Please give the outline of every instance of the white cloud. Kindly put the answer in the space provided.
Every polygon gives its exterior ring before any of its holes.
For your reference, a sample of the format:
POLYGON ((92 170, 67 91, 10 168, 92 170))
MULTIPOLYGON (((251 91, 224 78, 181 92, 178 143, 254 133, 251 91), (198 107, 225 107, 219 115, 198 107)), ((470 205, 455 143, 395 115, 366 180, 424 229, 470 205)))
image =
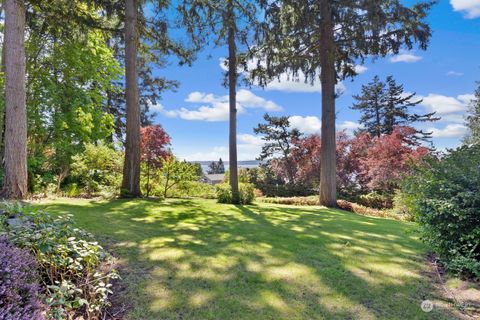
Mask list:
POLYGON ((278 105, 272 101, 262 98, 254 94, 248 90, 242 89, 237 92, 237 102, 241 105, 248 108, 261 108, 267 111, 279 111, 283 109, 278 105))
POLYGON ((228 160, 228 148, 223 146, 212 147, 211 149, 204 152, 198 152, 182 156, 182 155, 177 156, 181 159, 184 159, 188 161, 217 161, 220 157, 224 160, 228 160))
POLYGON ((410 53, 401 53, 390 58, 390 62, 395 63, 403 62, 406 63, 414 63, 419 61, 423 58, 410 53))
POLYGON ((366 72, 369 69, 366 66, 362 65, 356 65, 354 69, 357 74, 361 74, 366 72))
MULTIPOLYGON (((297 129, 301 132, 305 134, 321 134, 321 121, 319 117, 313 116, 291 116, 289 119, 291 127, 297 129)), ((346 130, 350 135, 355 130, 361 128, 361 124, 351 121, 345 121, 341 123, 336 123, 337 130, 346 130)))
MULTIPOLYGON (((253 160, 257 158, 261 152, 261 149, 264 143, 260 136, 257 136, 249 134, 238 134, 237 137, 238 142, 237 147, 237 153, 239 161, 253 160)), ((198 152, 178 157, 189 161, 211 161, 221 159, 228 161, 229 157, 228 146, 216 146, 204 152, 198 152)))
POLYGON ((480 0, 450 0, 450 2, 454 10, 455 11, 464 13, 465 18, 471 19, 475 18, 480 17, 480 0))
POLYGON ((152 105, 152 103, 149 107, 149 110, 155 112, 157 112, 167 117, 168 117, 172 118, 177 116, 177 112, 172 110, 171 111, 167 110, 166 110, 164 106, 160 104, 152 105))
POLYGON ((432 132, 432 136, 436 138, 457 138, 462 137, 466 134, 468 130, 465 125, 461 124, 448 124, 448 125, 441 129, 437 128, 431 128, 427 129, 427 132, 432 132))
MULTIPOLYGON (((228 103, 216 102, 209 106, 204 105, 199 107, 195 110, 191 110, 186 108, 181 108, 180 110, 176 111, 180 118, 187 120, 212 121, 224 121, 228 119, 229 115, 229 107, 228 103)), ((239 107, 239 114, 243 111, 239 107)))
MULTIPOLYGON (((303 72, 299 72, 296 78, 292 78, 292 77, 285 73, 280 75, 280 77, 267 84, 264 90, 271 91, 295 92, 300 93, 321 93, 321 85, 320 80, 315 80, 312 85, 308 80, 306 83, 306 77, 303 72)), ((335 86, 336 92, 341 93, 345 92, 346 88, 342 81, 335 86)))
POLYGON ((290 116, 289 120, 291 127, 297 129, 301 132, 307 134, 320 134, 321 130, 321 121, 318 117, 312 116, 305 116, 307 117, 299 116, 290 116))
MULTIPOLYGON (((304 73, 300 71, 296 77, 293 77, 287 73, 284 73, 267 84, 264 89, 268 91, 296 92, 299 93, 321 93, 321 84, 319 79, 315 80, 312 85, 310 81, 306 81, 306 77, 304 73)), ((219 58, 219 67, 224 71, 228 71, 225 58, 219 58)), ((358 65, 354 67, 358 74, 366 72, 369 69, 365 66, 358 65)), ((345 85, 341 82, 336 85, 336 92, 342 93, 346 91, 345 85)), ((258 60, 253 60, 248 62, 247 69, 252 69, 257 66, 258 60)), ((246 75, 246 71, 239 68, 238 72, 246 75)))
MULTIPOLYGON (((212 94, 208 94, 200 92, 191 92, 184 101, 191 103, 200 103, 204 105, 198 106, 194 109, 184 108, 186 107, 174 110, 167 110, 162 106, 157 108, 157 111, 159 111, 163 114, 170 117, 179 117, 185 120, 212 121, 225 121, 229 119, 229 99, 228 95, 222 96, 217 96, 212 94)), ((283 109, 271 100, 267 100, 254 94, 248 90, 242 89, 237 92, 237 112, 240 114, 244 113, 246 108, 259 108, 268 111, 279 111, 283 109)))
POLYGON ((263 145, 265 142, 262 138, 261 136, 257 136, 249 134, 238 134, 237 137, 239 143, 247 144, 252 145, 259 146, 263 146, 263 145))
POLYGON ((359 123, 351 121, 345 121, 342 123, 337 125, 337 128, 340 130, 345 130, 350 133, 362 127, 359 123))
POLYGON ((468 105, 474 100, 476 99, 475 95, 473 94, 465 94, 463 95, 459 95, 457 98, 465 104, 468 105))
POLYGON ((457 77, 465 75, 463 74, 465 73, 454 71, 450 71, 445 74, 448 76, 457 76, 457 77))
POLYGON ((474 96, 470 94, 460 95, 456 97, 453 97, 435 94, 430 94, 427 96, 423 97, 422 105, 426 107, 429 112, 437 112, 437 114, 441 116, 444 115, 452 114, 466 111, 468 102, 474 96))

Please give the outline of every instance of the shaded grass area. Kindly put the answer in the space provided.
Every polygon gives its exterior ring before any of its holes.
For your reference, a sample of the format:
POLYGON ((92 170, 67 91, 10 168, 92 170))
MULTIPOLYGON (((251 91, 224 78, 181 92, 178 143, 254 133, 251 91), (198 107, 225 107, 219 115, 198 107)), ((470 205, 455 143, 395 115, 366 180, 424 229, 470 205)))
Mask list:
POLYGON ((127 319, 453 319, 448 310, 437 308, 426 314, 419 307, 423 299, 436 300, 437 296, 424 273, 425 269, 424 248, 417 238, 414 224, 362 216, 338 210, 331 210, 318 207, 293 207, 263 203, 249 206, 235 206, 218 204, 210 200, 169 200, 162 202, 147 200, 132 200, 94 201, 69 199, 36 204, 53 213, 72 213, 79 227, 85 228, 107 243, 124 264, 123 277, 128 286, 127 299, 134 305, 127 319))

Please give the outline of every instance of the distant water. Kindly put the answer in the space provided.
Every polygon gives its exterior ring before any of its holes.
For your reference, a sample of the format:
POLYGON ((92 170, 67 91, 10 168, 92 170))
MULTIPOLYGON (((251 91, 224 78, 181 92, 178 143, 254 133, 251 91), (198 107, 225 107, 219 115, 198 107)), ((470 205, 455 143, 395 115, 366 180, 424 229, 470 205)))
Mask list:
MULTIPOLYGON (((239 161, 238 163, 238 167, 241 168, 254 168, 259 166, 261 162, 254 160, 250 161, 239 161)), ((195 163, 200 163, 203 171, 205 174, 209 170, 209 166, 211 162, 212 161, 195 161, 195 163)), ((224 163, 225 170, 228 170, 229 168, 229 163, 230 162, 226 161, 224 163)))

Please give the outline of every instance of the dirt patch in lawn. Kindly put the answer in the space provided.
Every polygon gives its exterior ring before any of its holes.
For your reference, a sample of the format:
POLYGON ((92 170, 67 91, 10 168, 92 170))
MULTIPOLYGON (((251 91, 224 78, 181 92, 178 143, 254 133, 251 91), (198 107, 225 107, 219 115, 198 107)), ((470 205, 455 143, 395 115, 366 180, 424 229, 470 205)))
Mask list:
POLYGON ((457 318, 469 320, 475 319, 480 319, 480 283, 471 279, 464 279, 452 276, 445 272, 444 266, 440 263, 435 255, 431 254, 427 255, 428 267, 427 275, 431 280, 439 296, 439 300, 433 301, 434 307, 450 309, 457 318))

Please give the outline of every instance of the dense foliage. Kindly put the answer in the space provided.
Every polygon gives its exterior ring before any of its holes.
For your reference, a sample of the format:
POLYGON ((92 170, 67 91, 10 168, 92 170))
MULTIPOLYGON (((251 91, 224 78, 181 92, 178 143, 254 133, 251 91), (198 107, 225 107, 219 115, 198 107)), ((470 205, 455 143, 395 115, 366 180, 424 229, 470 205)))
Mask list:
POLYGON ((18 205, 7 205, 6 212, 15 215, 16 222, 7 226, 6 231, 9 240, 15 245, 29 252, 34 256, 45 297, 44 302, 48 307, 48 318, 55 319, 65 319, 75 314, 85 314, 89 319, 99 317, 103 308, 109 304, 108 295, 112 293, 110 281, 118 277, 113 268, 113 262, 111 258, 98 243, 94 241, 91 235, 84 231, 74 227, 74 222, 69 215, 55 217, 43 211, 34 211, 29 208, 18 205))
MULTIPOLYGON (((254 201, 255 197, 255 193, 254 186, 249 183, 239 183, 240 199, 240 204, 250 204, 254 201)), ((232 193, 230 185, 226 183, 216 185, 216 189, 217 201, 220 203, 232 203, 232 193)))
POLYGON ((455 150, 451 150, 441 159, 430 157, 424 165, 416 166, 414 174, 405 180, 402 191, 408 198, 407 204, 414 213, 423 230, 423 237, 426 241, 440 257, 448 269, 457 273, 465 273, 480 278, 480 146, 464 146, 455 150))
POLYGON ((40 301, 39 294, 40 289, 38 276, 36 273, 37 265, 34 259, 27 250, 23 250, 13 246, 4 236, 0 236, 0 319, 7 320, 29 319, 30 320, 43 320, 43 306, 40 301))
MULTIPOLYGON (((378 137, 361 132, 350 138, 345 132, 338 132, 337 137, 336 149, 337 167, 337 179, 338 191, 342 196, 355 197, 366 205, 372 205, 377 208, 383 205, 391 207, 392 198, 400 180, 410 171, 410 166, 429 153, 428 149, 417 144, 414 139, 417 133, 415 129, 408 127, 395 127, 391 134, 384 134, 378 137), (372 191, 369 197, 364 195, 372 191), (363 193, 363 197, 357 198, 363 193)), ((251 182, 267 196, 303 196, 318 193, 318 185, 320 177, 320 170, 321 138, 315 134, 309 136, 296 138, 289 147, 289 152, 285 155, 280 155, 276 158, 270 159, 266 166, 253 170, 249 173, 251 182), (289 183, 294 176, 294 184, 289 183), (290 172, 284 169, 290 167, 290 172)))
POLYGON ((85 149, 83 153, 75 155, 72 159, 73 161, 71 171, 71 175, 66 179, 65 194, 70 197, 100 195, 108 196, 115 195, 119 189, 121 178, 121 172, 123 164, 123 153, 116 150, 112 147, 103 143, 93 144, 90 143, 85 145, 85 149))

